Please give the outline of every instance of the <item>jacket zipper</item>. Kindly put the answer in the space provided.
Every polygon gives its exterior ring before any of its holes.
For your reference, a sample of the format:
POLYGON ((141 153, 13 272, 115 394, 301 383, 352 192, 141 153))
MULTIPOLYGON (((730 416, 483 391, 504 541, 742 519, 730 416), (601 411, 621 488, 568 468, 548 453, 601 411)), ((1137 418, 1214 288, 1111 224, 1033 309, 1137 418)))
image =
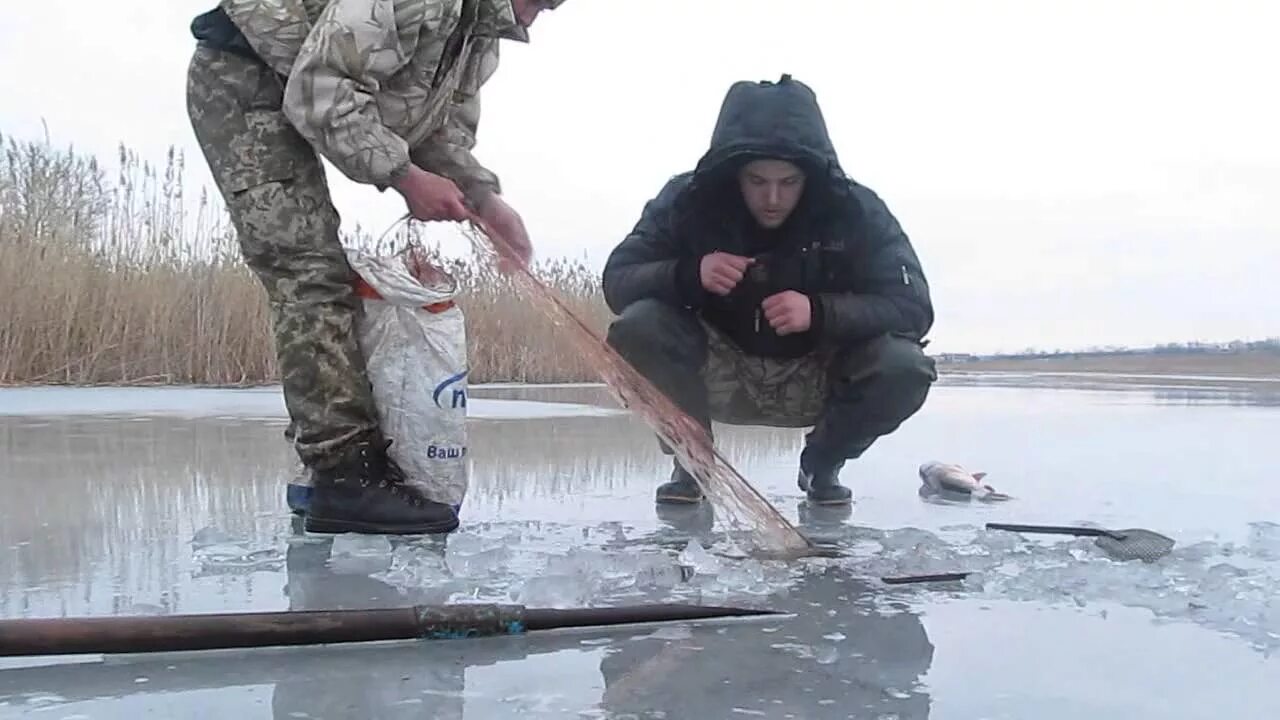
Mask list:
POLYGON ((904 264, 901 268, 903 284, 910 287, 911 283, 907 268, 904 264))

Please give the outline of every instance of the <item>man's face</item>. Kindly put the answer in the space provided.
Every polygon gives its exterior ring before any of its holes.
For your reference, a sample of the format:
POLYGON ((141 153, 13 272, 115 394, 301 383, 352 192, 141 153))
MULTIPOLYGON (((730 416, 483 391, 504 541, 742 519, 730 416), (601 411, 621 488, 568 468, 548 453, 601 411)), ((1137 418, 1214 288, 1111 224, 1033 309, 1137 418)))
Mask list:
POLYGON ((739 183, 746 206, 757 222, 765 228, 774 229, 784 224, 797 205, 803 193, 805 182, 805 176, 801 168, 790 162, 781 160, 766 159, 752 161, 744 166, 739 173, 739 183))
POLYGON ((553 3, 543 0, 512 0, 512 5, 514 13, 518 23, 526 29, 530 28, 541 11, 551 8, 553 3))

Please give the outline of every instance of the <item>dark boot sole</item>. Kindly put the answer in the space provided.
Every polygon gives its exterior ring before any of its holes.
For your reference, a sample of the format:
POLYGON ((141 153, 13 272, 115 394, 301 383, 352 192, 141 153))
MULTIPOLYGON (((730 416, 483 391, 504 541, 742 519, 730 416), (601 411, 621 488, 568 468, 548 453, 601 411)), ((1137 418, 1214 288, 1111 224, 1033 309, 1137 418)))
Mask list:
POLYGON ((853 499, 849 498, 818 500, 809 497, 809 502, 822 506, 836 506, 853 505, 853 499))
POLYGON ((355 520, 336 520, 316 517, 308 514, 304 524, 305 531, 322 534, 344 534, 348 533, 401 535, 446 534, 456 530, 460 525, 460 521, 456 519, 435 524, 403 525, 395 525, 363 522, 355 520))
POLYGON ((683 496, 667 495, 661 495, 656 498, 656 503, 660 504, 675 505, 695 505, 702 502, 702 497, 683 496))

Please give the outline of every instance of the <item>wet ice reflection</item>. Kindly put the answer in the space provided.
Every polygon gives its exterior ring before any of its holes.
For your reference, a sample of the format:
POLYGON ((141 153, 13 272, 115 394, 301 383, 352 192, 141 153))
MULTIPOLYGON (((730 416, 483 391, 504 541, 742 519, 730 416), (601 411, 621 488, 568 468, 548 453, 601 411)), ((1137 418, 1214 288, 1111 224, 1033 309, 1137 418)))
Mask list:
MULTIPOLYGON (((922 683, 935 651, 917 614, 883 614, 873 607, 860 580, 833 568, 803 577, 774 602, 795 616, 760 622, 709 623, 547 633, 509 640, 440 641, 421 646, 356 647, 147 657, 103 666, 58 667, 0 672, 0 718, 12 711, 52 708, 63 715, 84 713, 111 718, 180 711, 197 703, 213 717, 248 712, 258 700, 270 708, 270 718, 436 717, 440 718, 599 717, 653 717, 653 709, 670 717, 719 716, 730 706, 764 717, 819 717, 838 698, 841 715, 871 712, 919 717, 930 701, 922 683), (825 636, 837 628, 860 639, 857 651, 825 636), (818 619, 810 616, 814 605, 834 610, 818 619), (103 696, 125 698, 119 702, 104 703, 103 696), (145 688, 133 682, 146 677, 145 688)), ((332 541, 305 542, 289 546, 287 592, 291 609, 380 607, 433 600, 449 590, 438 583, 415 589, 391 586, 384 578, 345 574, 331 567, 332 541)), ((598 574, 579 570, 615 562, 617 556, 583 549, 550 561, 561 574, 578 575, 610 592, 610 579, 630 581, 632 564, 622 564, 598 574)), ((444 549, 405 544, 393 552, 400 557, 444 556, 444 549)))
MULTIPOLYGON (((622 417, 473 422, 472 484, 461 531, 447 539, 305 537, 284 508, 282 484, 295 469, 278 419, 0 417, 0 474, 15 499, 0 511, 0 613, 3 617, 396 607, 412 604, 501 601, 551 607, 670 601, 773 607, 796 614, 785 621, 566 635, 446 646, 293 651, 286 661, 269 652, 93 668, 0 672, 0 719, 42 709, 60 717, 190 716, 193 706, 216 717, 642 717, 653 708, 669 717, 925 717, 933 707, 944 717, 1056 716, 1042 701, 1063 691, 1029 675, 1048 655, 1084 668, 1116 646, 1139 647, 1177 636, 1197 662, 1230 669, 1230 679, 1206 690, 1222 709, 1244 702, 1280 714, 1259 678, 1273 676, 1280 623, 1280 528, 1269 522, 1277 508, 1261 453, 1276 415, 1262 404, 1161 407, 1126 396, 1052 395, 966 388, 937 394, 928 412, 881 445, 850 476, 860 499, 852 514, 807 507, 793 487, 800 432, 726 428, 718 435, 731 460, 808 533, 844 547, 848 557, 784 563, 741 557, 712 515, 702 510, 653 508, 652 491, 670 469, 646 428, 622 417), (1090 542, 983 532, 983 520, 1067 523, 1086 517, 1115 528, 1143 524, 1178 537, 1175 553, 1153 565, 1112 563, 1090 542), (1019 500, 1002 508, 921 503, 915 495, 920 450, 990 470, 1019 500), (885 587, 877 576, 973 571, 970 581, 924 587, 885 587), (1010 687, 1039 687, 1034 698, 1008 694, 1010 687), (974 673, 974 655, 1001 666, 974 673), (1001 632, 1002 656, 983 655, 1001 632), (965 460, 982 447, 992 462, 965 460), (1090 642, 1080 628, 1102 633, 1090 642)), ((1161 717, 1195 717, 1196 702, 1185 697, 1161 717)), ((1140 667, 1108 670, 1138 684, 1140 667)), ((574 389, 573 402, 592 402, 590 389, 574 389)))
MULTIPOLYGON (((0 474, 21 504, 7 504, 0 528, 0 615, 115 614, 136 603, 166 605, 176 612, 280 607, 279 560, 293 527, 283 503, 283 483, 294 474, 296 462, 283 440, 283 421, 162 418, 0 418, 0 474), (214 533, 224 542, 202 542, 201 532, 214 533)), ((632 421, 576 417, 551 421, 481 422, 472 427, 472 445, 483 449, 471 463, 472 488, 464 509, 464 530, 496 516, 512 522, 547 520, 589 527, 611 517, 629 532, 650 532, 662 525, 652 512, 651 489, 670 470, 649 433, 632 421)), ((749 432, 726 438, 727 447, 746 463, 794 451, 795 436, 749 432)), ((466 558, 461 553, 454 560, 459 566, 493 563, 497 557, 466 558)))

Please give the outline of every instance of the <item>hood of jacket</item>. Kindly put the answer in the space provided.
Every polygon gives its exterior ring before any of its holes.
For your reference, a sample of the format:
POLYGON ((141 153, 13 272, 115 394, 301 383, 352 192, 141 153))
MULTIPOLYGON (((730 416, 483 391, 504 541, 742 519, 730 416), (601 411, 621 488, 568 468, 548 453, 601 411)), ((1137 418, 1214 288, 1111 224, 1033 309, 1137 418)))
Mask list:
POLYGON ((717 183, 749 161, 761 158, 783 159, 794 162, 804 170, 810 181, 844 183, 847 178, 841 166, 814 91, 807 85, 784 73, 779 81, 737 82, 732 85, 723 100, 708 150, 700 159, 691 177, 690 189, 717 183))

